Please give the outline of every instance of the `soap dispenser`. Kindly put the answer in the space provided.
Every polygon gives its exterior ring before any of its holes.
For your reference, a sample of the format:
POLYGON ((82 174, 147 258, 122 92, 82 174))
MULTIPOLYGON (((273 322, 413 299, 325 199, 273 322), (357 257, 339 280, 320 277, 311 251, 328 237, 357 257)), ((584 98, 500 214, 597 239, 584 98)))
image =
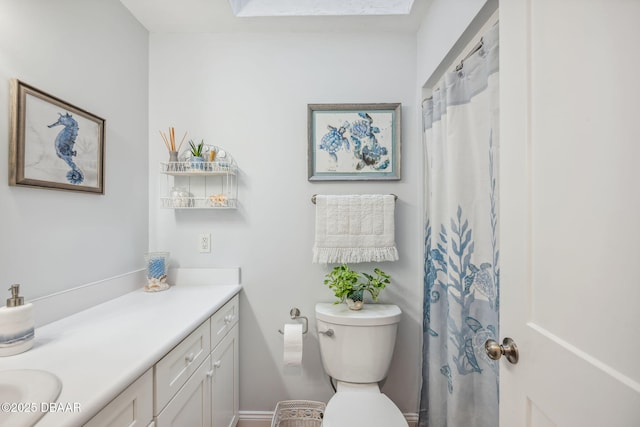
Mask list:
POLYGON ((9 356, 21 353, 32 348, 34 340, 34 328, 33 307, 31 303, 24 304, 24 298, 19 295, 19 285, 15 284, 10 287, 11 297, 7 299, 6 307, 0 307, 0 356, 9 356))

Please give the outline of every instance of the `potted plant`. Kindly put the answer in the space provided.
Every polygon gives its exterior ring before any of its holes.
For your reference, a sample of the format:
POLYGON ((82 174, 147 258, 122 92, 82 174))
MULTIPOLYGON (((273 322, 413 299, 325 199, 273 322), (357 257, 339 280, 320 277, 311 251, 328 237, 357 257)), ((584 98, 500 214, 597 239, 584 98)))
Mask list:
POLYGON ((191 139, 189 142, 191 154, 191 167, 197 169, 203 169, 204 161, 202 154, 203 152, 204 143, 203 139, 197 146, 191 139))
POLYGON ((334 267, 332 271, 325 276, 324 284, 331 289, 338 300, 335 304, 346 302, 350 309, 358 310, 362 308, 363 303, 364 291, 369 292, 373 300, 377 302, 380 291, 390 284, 390 275, 378 268, 374 268, 373 274, 361 273, 351 270, 347 264, 343 264, 334 267))

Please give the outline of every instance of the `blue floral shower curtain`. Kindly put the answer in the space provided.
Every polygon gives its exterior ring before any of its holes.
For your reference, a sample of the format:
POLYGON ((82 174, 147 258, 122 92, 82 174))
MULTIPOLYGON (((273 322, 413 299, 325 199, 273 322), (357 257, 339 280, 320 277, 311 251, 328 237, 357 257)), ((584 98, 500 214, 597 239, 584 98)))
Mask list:
POLYGON ((497 176, 499 138, 498 129, 498 29, 496 24, 483 38, 483 47, 464 61, 463 68, 446 74, 431 98, 423 103, 425 171, 425 237, 423 339, 423 371, 419 427, 498 427, 498 364, 488 358, 483 347, 488 338, 498 340, 499 300, 498 200, 497 176))

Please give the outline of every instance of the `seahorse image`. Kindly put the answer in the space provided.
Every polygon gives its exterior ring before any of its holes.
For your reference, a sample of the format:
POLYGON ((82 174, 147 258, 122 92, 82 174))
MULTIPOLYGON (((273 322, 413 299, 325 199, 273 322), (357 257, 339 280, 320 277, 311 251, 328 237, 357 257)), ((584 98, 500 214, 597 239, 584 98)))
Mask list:
POLYGON ((59 113, 59 117, 56 122, 47 126, 50 128, 57 126, 65 126, 57 135, 55 141, 55 148, 57 156, 68 164, 71 169, 66 175, 67 180, 73 184, 81 184, 84 180, 84 175, 72 159, 78 154, 74 149, 75 140, 78 134, 79 127, 77 121, 68 113, 63 114, 59 113))

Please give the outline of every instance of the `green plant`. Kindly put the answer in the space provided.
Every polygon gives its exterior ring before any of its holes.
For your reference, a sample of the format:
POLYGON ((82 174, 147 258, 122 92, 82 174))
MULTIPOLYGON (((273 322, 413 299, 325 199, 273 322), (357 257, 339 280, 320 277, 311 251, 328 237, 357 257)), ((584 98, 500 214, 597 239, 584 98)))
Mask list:
POLYGON ((325 276, 324 284, 331 289, 338 300, 336 304, 343 302, 348 298, 357 301, 362 301, 362 296, 365 291, 370 293, 373 301, 377 301, 380 291, 390 284, 390 275, 378 268, 374 268, 373 275, 366 273, 360 273, 350 269, 347 264, 342 264, 333 268, 332 271, 325 276))
POLYGON ((196 145, 193 141, 194 140, 189 140, 189 144, 191 148, 191 152, 192 156, 197 157, 202 157, 202 151, 204 146, 204 142, 202 139, 200 143, 196 145))

